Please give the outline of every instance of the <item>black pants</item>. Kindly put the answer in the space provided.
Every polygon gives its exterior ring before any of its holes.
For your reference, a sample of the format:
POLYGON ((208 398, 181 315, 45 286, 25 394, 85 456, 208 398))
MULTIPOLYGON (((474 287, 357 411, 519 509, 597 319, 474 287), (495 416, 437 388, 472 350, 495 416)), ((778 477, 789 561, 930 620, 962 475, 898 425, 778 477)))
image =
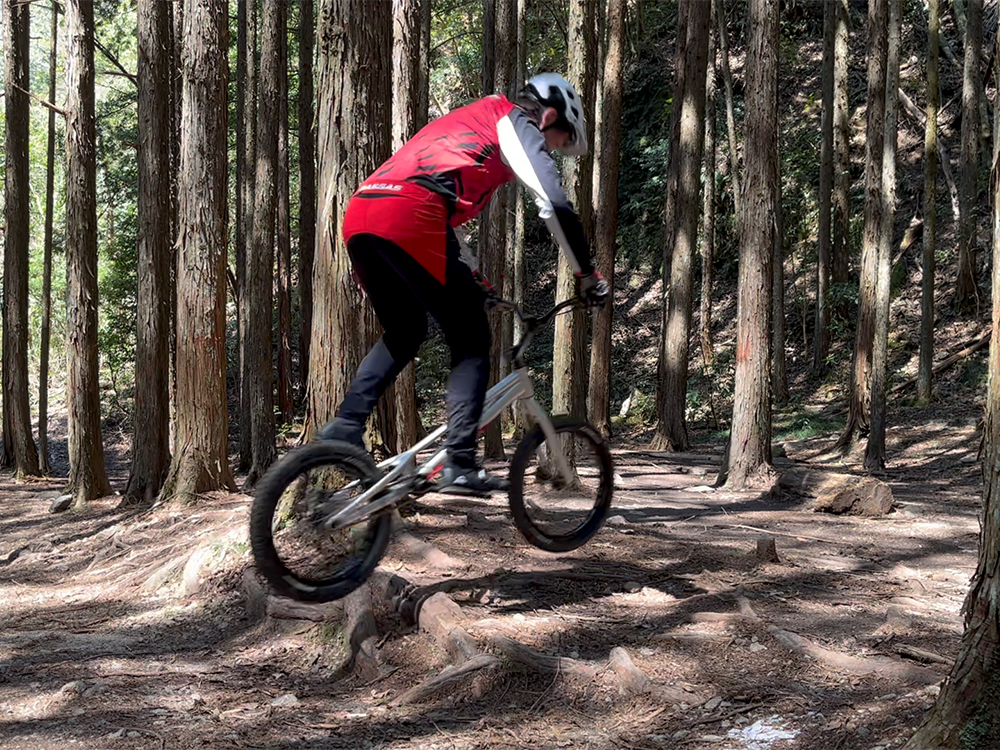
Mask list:
POLYGON ((449 231, 445 285, 441 283, 399 246, 380 237, 368 234, 353 235, 348 243, 348 250, 355 273, 365 290, 384 330, 383 336, 364 359, 338 410, 338 418, 361 424, 367 419, 380 397, 417 353, 427 334, 427 313, 431 314, 441 327, 451 352, 451 371, 447 399, 449 421, 446 447, 453 462, 462 467, 474 466, 477 433, 489 377, 490 330, 485 310, 485 296, 468 266, 459 260, 459 246, 453 232, 449 231))

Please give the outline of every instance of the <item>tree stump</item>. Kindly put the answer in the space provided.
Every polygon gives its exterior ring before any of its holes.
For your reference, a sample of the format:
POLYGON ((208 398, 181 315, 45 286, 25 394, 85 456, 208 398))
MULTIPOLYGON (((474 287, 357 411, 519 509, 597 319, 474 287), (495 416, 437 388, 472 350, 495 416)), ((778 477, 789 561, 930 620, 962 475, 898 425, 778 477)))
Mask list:
POLYGON ((373 680, 381 675, 376 646, 378 634, 375 618, 371 606, 371 595, 368 585, 363 585, 350 594, 343 602, 346 615, 345 635, 351 656, 346 668, 353 669, 365 681, 373 680))
POLYGON ((757 542, 756 557, 759 563, 776 563, 780 562, 776 549, 776 541, 774 537, 768 536, 763 536, 758 538, 757 542))

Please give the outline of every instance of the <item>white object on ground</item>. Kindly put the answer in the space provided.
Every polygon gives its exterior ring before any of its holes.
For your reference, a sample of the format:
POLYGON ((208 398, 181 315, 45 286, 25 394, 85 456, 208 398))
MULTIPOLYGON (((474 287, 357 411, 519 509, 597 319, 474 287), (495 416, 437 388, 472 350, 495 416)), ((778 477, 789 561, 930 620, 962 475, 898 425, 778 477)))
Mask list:
POLYGON ((795 739, 799 733, 799 730, 788 731, 784 730, 779 716, 773 716, 766 719, 759 720, 741 729, 731 729, 728 734, 729 737, 741 740, 748 750, 769 750, 774 743, 783 740, 795 739))

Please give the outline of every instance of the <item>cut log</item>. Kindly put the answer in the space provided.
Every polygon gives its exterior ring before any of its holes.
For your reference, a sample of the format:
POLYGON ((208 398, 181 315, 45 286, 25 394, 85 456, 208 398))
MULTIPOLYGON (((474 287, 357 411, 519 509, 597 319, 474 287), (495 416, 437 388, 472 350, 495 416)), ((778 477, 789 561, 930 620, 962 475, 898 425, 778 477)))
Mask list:
POLYGON ((458 665, 448 666, 438 674, 413 687, 392 701, 392 705, 396 706, 420 702, 438 693, 446 688, 454 689, 458 684, 488 668, 499 664, 499 659, 491 654, 479 654, 458 665))
POLYGON ((927 663, 938 663, 950 666, 954 663, 954 660, 932 652, 905 644, 897 644, 895 647, 896 652, 902 655, 927 663))
POLYGON ((376 644, 378 637, 378 633, 374 615, 371 606, 371 593, 367 585, 363 585, 346 597, 344 604, 346 619, 345 633, 350 652, 350 656, 347 669, 353 671, 366 681, 378 678, 380 673, 376 644))
POLYGON ((609 658, 609 665, 613 671, 619 684, 625 691, 635 693, 644 693, 650 691, 650 683, 647 677, 635 665, 625 649, 621 647, 616 647, 611 650, 609 658))
POLYGON ((772 489, 772 495, 804 497, 813 499, 812 510, 837 514, 858 515, 872 517, 884 515, 892 508, 893 498, 891 487, 875 478, 833 473, 805 467, 798 467, 782 474, 772 489))
POLYGON ((520 642, 500 634, 495 633, 490 635, 490 642, 508 658, 512 661, 526 666, 535 671, 543 673, 559 673, 592 680, 597 674, 598 670, 593 666, 585 662, 570 658, 549 655, 534 651, 520 642))
POLYGON ((456 663, 471 659, 480 653, 475 642, 459 623, 462 616, 460 607, 446 594, 438 592, 422 603, 419 614, 419 628, 433 637, 439 646, 443 648, 456 663))

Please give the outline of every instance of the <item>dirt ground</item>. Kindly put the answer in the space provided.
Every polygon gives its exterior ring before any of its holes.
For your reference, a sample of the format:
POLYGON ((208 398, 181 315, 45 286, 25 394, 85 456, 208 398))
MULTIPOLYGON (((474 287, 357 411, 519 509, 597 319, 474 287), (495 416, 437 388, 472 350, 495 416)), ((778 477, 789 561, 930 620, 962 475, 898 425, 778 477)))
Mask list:
MULTIPOLYGON (((950 414, 889 432, 891 468, 883 477, 895 495, 894 509, 881 519, 814 513, 805 500, 711 489, 721 453, 666 454, 617 449, 615 506, 605 530, 575 554, 553 555, 528 547, 511 523, 500 497, 487 504, 428 496, 430 508, 409 521, 409 544, 395 540, 381 568, 416 585, 440 584, 460 607, 462 625, 486 653, 499 632, 541 653, 571 658, 590 671, 541 673, 505 657, 474 681, 415 704, 396 705, 395 698, 449 665, 449 653, 387 604, 377 606, 379 674, 370 680, 343 669, 347 657, 340 623, 269 617, 254 598, 246 534, 248 495, 207 496, 195 509, 161 508, 139 513, 117 511, 112 497, 83 512, 48 514, 55 483, 0 483, 0 746, 10 750, 178 748, 449 748, 715 748, 719 750, 883 750, 900 746, 920 721, 958 649, 961 604, 976 563, 980 493, 976 415, 950 414), (625 690, 607 663, 614 647, 622 647, 649 682, 641 690, 625 690), (779 562, 759 563, 756 542, 765 533, 776 538, 779 562)), ((821 453, 834 442, 829 436, 786 445, 780 469, 802 462, 850 473, 853 466, 821 453)))

